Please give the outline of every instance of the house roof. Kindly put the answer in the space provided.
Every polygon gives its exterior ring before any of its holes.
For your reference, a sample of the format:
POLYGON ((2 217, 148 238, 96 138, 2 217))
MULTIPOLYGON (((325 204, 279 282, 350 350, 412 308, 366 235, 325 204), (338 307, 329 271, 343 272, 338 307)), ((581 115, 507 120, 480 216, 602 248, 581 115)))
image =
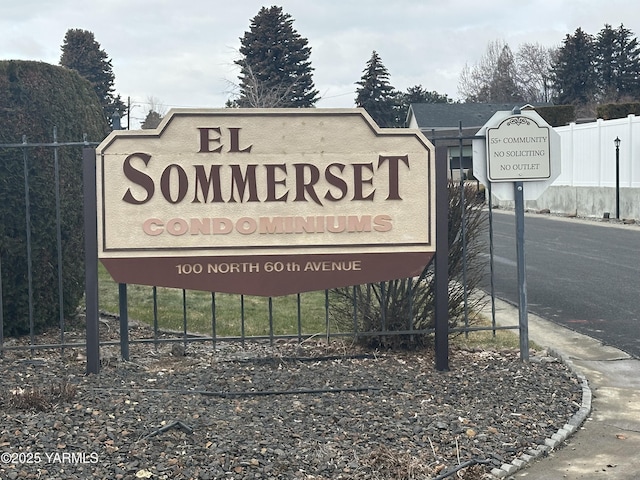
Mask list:
MULTIPOLYGON (((523 108, 522 103, 514 104, 459 103, 411 103, 407 117, 407 124, 409 124, 412 116, 420 129, 447 129, 458 128, 461 121, 463 128, 480 128, 498 111, 510 111, 515 108, 523 108)), ((538 106, 544 105, 542 104, 535 104, 538 106)))

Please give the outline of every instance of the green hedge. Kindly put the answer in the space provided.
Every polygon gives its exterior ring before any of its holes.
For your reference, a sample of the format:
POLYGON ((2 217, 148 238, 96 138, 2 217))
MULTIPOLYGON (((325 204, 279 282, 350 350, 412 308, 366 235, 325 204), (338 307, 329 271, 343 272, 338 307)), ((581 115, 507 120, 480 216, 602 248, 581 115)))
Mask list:
POLYGON ((575 105, 558 105, 556 106, 546 106, 536 107, 535 109, 546 122, 553 127, 564 126, 576 121, 575 105))
MULTIPOLYGON (((24 134, 28 143, 49 143, 53 141, 53 131, 56 126, 58 142, 82 142, 85 132, 89 141, 101 141, 109 131, 98 99, 90 84, 74 71, 40 62, 10 60, 0 62, 0 144, 21 143, 24 134)), ((29 332, 29 323, 25 205, 24 150, 15 148, 0 148, 0 257, 2 272, 3 329, 5 335, 17 335, 29 332)), ((52 148, 29 148, 27 152, 31 222, 30 226, 33 285, 33 315, 36 331, 59 322, 58 268, 55 220, 54 157, 52 148)), ((60 147, 59 152, 63 269, 64 316, 68 317, 74 314, 84 293, 84 275, 82 193, 82 153, 79 147, 60 147)))
POLYGON ((619 103, 615 104, 605 104, 597 107, 597 117, 606 120, 621 118, 626 118, 629 114, 640 115, 640 103, 619 103))

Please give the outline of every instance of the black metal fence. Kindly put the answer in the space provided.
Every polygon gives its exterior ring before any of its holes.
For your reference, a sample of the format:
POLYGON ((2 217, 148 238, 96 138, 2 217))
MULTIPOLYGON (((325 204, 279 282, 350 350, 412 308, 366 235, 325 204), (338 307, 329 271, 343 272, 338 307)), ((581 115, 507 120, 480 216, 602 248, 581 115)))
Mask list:
MULTIPOLYGON (((166 290, 147 286, 146 307, 150 313, 144 334, 132 336, 129 318, 132 302, 130 293, 134 286, 118 285, 118 312, 109 312, 118 322, 117 334, 104 335, 99 325, 109 321, 92 318, 92 311, 98 311, 100 272, 96 256, 97 246, 89 234, 85 240, 85 267, 87 271, 85 299, 87 317, 83 336, 75 336, 70 340, 66 333, 68 321, 63 313, 63 290, 62 226, 60 220, 58 153, 61 148, 70 148, 83 158, 85 231, 97 231, 96 216, 90 200, 95 191, 88 187, 95 186, 95 143, 84 140, 75 142, 59 142, 54 129, 52 143, 28 143, 26 136, 21 143, 0 145, 0 151, 16 152, 15 161, 24 163, 23 185, 7 185, 2 188, 11 188, 11 194, 25 196, 25 218, 27 263, 24 268, 28 286, 29 322, 28 341, 13 342, 4 337, 5 326, 15 319, 6 318, 3 310, 4 298, 0 281, 0 356, 12 350, 34 351, 42 349, 54 349, 87 348, 87 372, 96 374, 100 368, 100 346, 119 346, 121 358, 129 361, 130 345, 152 345, 156 348, 170 343, 185 348, 192 342, 208 342, 215 347, 220 342, 267 341, 271 343, 281 340, 303 341, 309 338, 319 336, 327 340, 346 337, 358 339, 368 336, 420 335, 435 334, 436 367, 441 370, 448 369, 448 335, 454 333, 499 329, 495 322, 495 311, 492 294, 492 317, 490 326, 476 327, 470 321, 469 292, 466 287, 467 282, 466 257, 464 258, 461 278, 455 280, 461 285, 463 297, 462 321, 458 327, 450 328, 448 315, 448 298, 450 286, 448 272, 448 241, 446 228, 438 228, 437 249, 435 263, 422 279, 408 281, 410 291, 419 283, 435 275, 435 322, 427 328, 415 328, 410 313, 404 329, 389 329, 384 317, 385 309, 380 307, 383 317, 377 330, 360 330, 358 300, 355 286, 353 290, 353 328, 337 327, 332 315, 334 298, 331 291, 297 295, 294 300, 295 320, 286 330, 278 326, 278 310, 276 306, 280 298, 263 299, 263 313, 248 313, 246 296, 236 296, 237 308, 230 321, 236 321, 232 334, 221 333, 220 294, 210 293, 204 308, 200 295, 198 315, 202 316, 205 308, 208 327, 195 330, 189 323, 194 310, 190 303, 191 292, 181 291, 179 320, 173 322, 171 328, 167 327, 165 320, 166 315, 158 305, 166 290), (50 285, 59 292, 59 322, 56 341, 50 341, 55 337, 50 335, 44 340, 37 334, 33 314, 34 289, 32 275, 30 234, 35 213, 30 204, 29 162, 32 149, 45 149, 51 153, 51 164, 43 167, 54 169, 56 182, 56 251, 57 285, 50 285), (313 296, 316 307, 321 304, 322 313, 315 312, 315 317, 322 316, 322 330, 316 325, 311 331, 304 322, 308 316, 303 307, 306 297, 313 296), (248 331, 247 325, 262 322, 262 333, 248 331)), ((447 171, 452 167, 440 161, 436 169, 436 182, 439 186, 436 195, 438 225, 447 225, 447 171)), ((434 144, 445 142, 458 141, 460 146, 460 171, 463 171, 463 141, 475 138, 461 134, 456 138, 431 138, 434 144)), ((375 300, 384 306, 388 295, 384 285, 377 286, 375 300)), ((489 214, 490 275, 493 279, 493 268, 491 215, 489 214)), ((465 180, 462 174, 459 179, 460 201, 465 204, 465 180)), ((465 221, 463 217, 461 233, 462 243, 466 242, 465 221)), ((2 254, 0 250, 0 280, 2 276, 2 254)), ((489 206, 491 212, 491 200, 488 194, 489 206)), ((106 312, 100 312, 107 318, 106 312)))
MULTIPOLYGON (((13 144, 0 144, 0 152, 15 152, 15 156, 10 154, 2 157, 2 162, 22 164, 22 183, 14 183, 8 178, 3 178, 2 186, 5 196, 22 195, 24 199, 24 237, 24 249, 26 260, 23 270, 27 286, 25 294, 27 301, 28 343, 8 344, 5 335, 5 327, 17 319, 5 317, 5 294, 3 290, 2 260, 5 255, 4 248, 0 251, 0 355, 9 350, 34 350, 46 348, 56 348, 61 349, 75 347, 84 347, 86 343, 69 341, 65 336, 66 320, 64 313, 63 264, 63 231, 61 219, 60 166, 60 150, 70 148, 80 152, 81 148, 95 148, 97 142, 89 142, 85 136, 82 141, 64 142, 58 141, 56 127, 52 133, 52 141, 48 143, 30 143, 26 135, 22 137, 22 142, 13 144), (53 194, 55 198, 55 258, 51 258, 51 267, 55 269, 57 281, 55 285, 48 285, 47 288, 57 291, 59 325, 57 341, 40 342, 36 340, 36 313, 34 309, 35 299, 39 293, 34 284, 34 266, 32 260, 32 232, 34 223, 39 223, 37 218, 43 214, 39 205, 32 202, 32 187, 29 173, 33 165, 34 152, 44 151, 50 152, 50 162, 35 167, 51 170, 53 181, 53 194)), ((3 231, 0 246, 4 246, 12 233, 3 231)), ((2 219, 3 225, 6 219, 2 219)))

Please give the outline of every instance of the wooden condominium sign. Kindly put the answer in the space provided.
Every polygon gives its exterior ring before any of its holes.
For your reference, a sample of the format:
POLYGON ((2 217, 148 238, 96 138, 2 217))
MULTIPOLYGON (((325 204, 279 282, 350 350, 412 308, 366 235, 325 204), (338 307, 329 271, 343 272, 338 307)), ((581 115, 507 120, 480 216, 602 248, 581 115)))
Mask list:
POLYGON ((99 257, 116 282, 233 293, 273 296, 408 277, 419 274, 435 253, 434 148, 418 131, 403 129, 379 129, 363 109, 225 109, 221 110, 172 110, 155 131, 114 131, 97 147, 98 239, 99 257))

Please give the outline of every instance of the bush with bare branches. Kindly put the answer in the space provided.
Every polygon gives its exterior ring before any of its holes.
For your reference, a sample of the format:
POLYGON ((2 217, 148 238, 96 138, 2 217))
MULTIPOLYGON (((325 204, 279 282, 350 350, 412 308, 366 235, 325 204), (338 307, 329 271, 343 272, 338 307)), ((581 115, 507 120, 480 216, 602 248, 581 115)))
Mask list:
MULTIPOLYGON (((414 348, 424 346, 431 337, 430 333, 414 333, 434 328, 435 315, 435 282, 433 262, 423 270, 419 277, 337 289, 332 290, 332 316, 342 331, 355 331, 359 342, 371 347, 396 348, 414 348), (383 335, 384 331, 394 331, 395 335, 383 335)), ((461 319, 473 316, 477 302, 470 294, 477 288, 482 278, 483 266, 479 256, 483 249, 483 234, 485 230, 485 217, 482 211, 484 201, 474 184, 467 183, 463 186, 449 181, 448 188, 449 207, 448 226, 449 254, 449 327, 455 327, 461 319)))

